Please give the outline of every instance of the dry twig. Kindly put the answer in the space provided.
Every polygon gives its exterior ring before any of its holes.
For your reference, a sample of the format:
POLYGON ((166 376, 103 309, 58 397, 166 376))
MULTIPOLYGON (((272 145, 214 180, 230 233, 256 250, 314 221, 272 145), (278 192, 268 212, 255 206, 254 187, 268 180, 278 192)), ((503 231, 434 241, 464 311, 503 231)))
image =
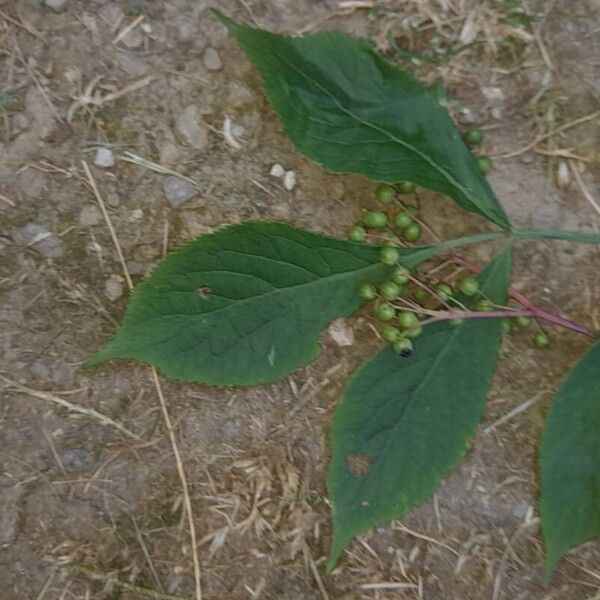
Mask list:
POLYGON ((33 389, 23 385, 0 374, 0 379, 9 387, 34 397, 57 404, 71 411, 88 416, 106 426, 113 427, 128 437, 139 440, 139 436, 127 429, 124 425, 93 409, 88 409, 72 403, 57 396, 51 393, 33 389))

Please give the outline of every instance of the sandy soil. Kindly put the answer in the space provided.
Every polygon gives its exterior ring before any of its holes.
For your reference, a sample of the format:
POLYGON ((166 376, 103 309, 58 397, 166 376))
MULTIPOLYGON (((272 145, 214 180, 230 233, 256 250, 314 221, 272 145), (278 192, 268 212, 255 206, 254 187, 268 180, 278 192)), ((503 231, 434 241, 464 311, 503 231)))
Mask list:
MULTIPOLYGON (((126 306, 127 288, 115 248, 81 163, 86 161, 108 210, 130 273, 138 282, 166 252, 198 234, 252 217, 272 217, 340 236, 372 200, 374 185, 358 177, 330 175, 292 150, 261 92, 258 78, 233 40, 206 10, 210 3, 230 15, 285 33, 334 27, 373 39, 390 58, 398 60, 388 39, 423 52, 429 43, 470 46, 445 61, 412 65, 424 78, 443 78, 460 122, 480 122, 486 130, 485 152, 496 156, 528 145, 537 136, 598 110, 600 87, 600 5, 598 0, 563 0, 522 4, 540 19, 525 28, 519 47, 502 48, 507 26, 489 20, 510 10, 501 2, 451 1, 387 2, 375 17, 364 9, 342 12, 336 0, 162 1, 0 0, 0 376, 0 500, 0 600, 194 598, 191 550, 178 470, 148 367, 119 361, 88 372, 79 365, 112 334, 126 306), (192 190, 182 180, 124 160, 134 156, 174 170, 198 182, 192 190), (275 162, 295 171, 298 185, 290 192, 268 173, 275 162), (57 405, 59 399, 110 418, 134 434, 135 438, 96 417, 57 405), (225 117, 231 118, 241 149, 235 150, 221 134, 225 117), (416 19, 417 32, 406 34, 407 19, 416 19)), ((324 332, 322 356, 281 383, 256 388, 231 390, 162 382, 190 489, 198 537, 204 599, 418 598, 452 600, 600 599, 600 543, 588 543, 561 562, 551 588, 541 587, 542 550, 535 510, 537 442, 551 391, 587 342, 574 334, 557 331, 548 352, 533 351, 526 332, 508 338, 482 426, 466 459, 429 502, 404 519, 366 534, 354 542, 331 577, 322 572, 330 534, 324 486, 327 423, 346 378, 375 346, 365 316, 351 322, 358 339, 352 347, 340 348, 324 332), (532 398, 522 411, 498 426, 495 421, 532 398), (403 587, 372 589, 370 583, 408 583, 403 587)), ((592 200, 600 198, 598 161, 599 119, 570 128, 508 158, 497 158, 490 180, 513 220, 523 227, 598 228, 600 217, 573 176, 559 189, 555 177, 566 152, 592 200)), ((520 245, 514 282, 546 305, 600 329, 598 250, 559 243, 529 243, 520 245)), ((424 215, 447 238, 483 227, 477 217, 466 217, 445 199, 423 194, 424 215)))

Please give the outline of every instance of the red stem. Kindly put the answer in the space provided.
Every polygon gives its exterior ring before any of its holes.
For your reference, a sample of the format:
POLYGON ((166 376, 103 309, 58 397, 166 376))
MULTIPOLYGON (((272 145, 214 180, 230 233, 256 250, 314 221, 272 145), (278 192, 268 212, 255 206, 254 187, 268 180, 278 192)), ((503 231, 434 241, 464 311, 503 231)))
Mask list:
MULTIPOLYGON (((508 288, 508 295, 517 302, 527 309, 523 311, 508 311, 476 312, 473 314, 482 317, 492 317, 529 316, 537 319, 544 320, 590 337, 595 338, 594 334, 589 330, 583 326, 567 318, 544 309, 532 301, 511 285, 508 288)), ((440 255, 442 258, 450 260, 472 272, 477 273, 481 270, 476 264, 455 254, 454 252, 448 251, 440 255)), ((460 313, 453 316, 444 318, 447 319, 460 318, 460 313)), ((476 318, 474 315, 469 318, 476 318)), ((463 317, 467 315, 462 313, 463 317)), ((434 320, 440 320, 435 317, 434 320)))

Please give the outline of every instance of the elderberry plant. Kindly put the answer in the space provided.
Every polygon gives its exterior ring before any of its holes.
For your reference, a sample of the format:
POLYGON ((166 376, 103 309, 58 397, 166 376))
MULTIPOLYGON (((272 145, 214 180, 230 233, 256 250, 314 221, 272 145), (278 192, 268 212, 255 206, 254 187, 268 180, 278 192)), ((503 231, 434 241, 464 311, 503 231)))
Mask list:
MULTIPOLYGON (((541 308, 511 286, 513 242, 517 239, 543 238, 600 244, 600 236, 593 233, 518 229, 512 225, 485 178, 492 165, 486 156, 475 157, 467 147, 482 143, 482 131, 470 130, 462 137, 441 104, 438 89, 425 86, 375 53, 367 43, 333 31, 292 38, 240 25, 217 13, 261 75, 265 90, 288 135, 299 151, 334 172, 361 174, 379 183, 375 194, 379 205, 365 212, 343 241, 273 221, 250 221, 201 236, 168 256, 134 291, 117 335, 87 361, 91 366, 113 358, 132 358, 156 365, 167 378, 218 385, 252 385, 278 380, 315 358, 319 351, 318 334, 331 319, 349 315, 368 302, 385 346, 353 374, 334 413, 330 429, 331 459, 326 480, 334 528, 327 569, 335 567, 346 544, 356 535, 376 525, 401 516, 429 498, 444 477, 464 456, 481 416, 504 331, 536 325, 533 342, 541 350, 549 345, 548 323, 595 338, 585 327, 541 308), (418 186, 445 194, 466 210, 484 218, 495 229, 430 245, 416 245, 426 225, 421 218, 417 195, 418 186), (454 252, 463 245, 502 240, 501 249, 482 270, 454 252)), ((596 340, 567 376, 553 400, 542 437, 540 455, 541 484, 540 513, 546 550, 545 581, 549 579, 558 559, 571 548, 600 534, 600 343, 596 340)))

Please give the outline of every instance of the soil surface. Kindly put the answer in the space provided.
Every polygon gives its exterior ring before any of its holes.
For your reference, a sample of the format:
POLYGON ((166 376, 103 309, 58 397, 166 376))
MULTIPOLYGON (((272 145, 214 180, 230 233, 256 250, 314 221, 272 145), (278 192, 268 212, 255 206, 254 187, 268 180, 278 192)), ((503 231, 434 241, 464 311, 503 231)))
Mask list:
MULTIPOLYGON (((444 80, 453 114, 463 128, 477 122, 487 132, 483 150, 496 158, 489 179, 514 223, 524 227, 598 229, 600 218, 592 203, 600 198, 599 121, 585 118, 600 109, 600 2, 596 0, 525 2, 460 0, 382 1, 379 12, 335 0, 36 0, 0 0, 0 535, 0 600, 194 598, 194 577, 188 526, 176 463, 149 367, 131 362, 113 362, 88 372, 80 364, 106 341, 125 312, 128 290, 117 252, 84 166, 84 160, 105 204, 130 274, 137 283, 167 251, 202 233, 250 218, 275 218, 340 236, 373 200, 374 184, 358 177, 329 174, 294 151, 262 93, 259 79, 232 38, 208 11, 209 4, 236 18, 287 34, 335 28, 372 39, 386 56, 429 80, 444 80), (269 172, 275 163, 296 174, 292 191, 269 172), (514 27, 505 22, 513 4, 536 20, 514 27), (585 122, 531 144, 532 140, 580 118, 585 122), (421 61, 407 63, 394 46, 420 53, 421 61)), ((376 346, 366 314, 347 322, 356 333, 354 344, 343 348, 324 331, 320 358, 276 385, 230 390, 161 381, 191 492, 204 599, 358 599, 417 598, 449 600, 600 599, 600 543, 587 543, 561 561, 550 588, 541 584, 543 554, 536 511, 536 454, 544 413, 560 378, 589 343, 584 337, 552 329, 552 347, 542 353, 531 348, 532 329, 507 337, 481 428, 465 460, 444 482, 433 499, 402 520, 379 528, 352 542, 333 575, 325 575, 323 565, 331 536, 324 482, 328 454, 326 432, 331 412, 348 376, 376 346)), ((547 307, 600 330, 600 258, 597 248, 529 241, 518 246, 514 283, 547 307)), ((454 237, 486 226, 437 195, 422 193, 423 216, 442 237, 454 237)), ((470 256, 483 263, 492 248, 477 248, 470 256)))

